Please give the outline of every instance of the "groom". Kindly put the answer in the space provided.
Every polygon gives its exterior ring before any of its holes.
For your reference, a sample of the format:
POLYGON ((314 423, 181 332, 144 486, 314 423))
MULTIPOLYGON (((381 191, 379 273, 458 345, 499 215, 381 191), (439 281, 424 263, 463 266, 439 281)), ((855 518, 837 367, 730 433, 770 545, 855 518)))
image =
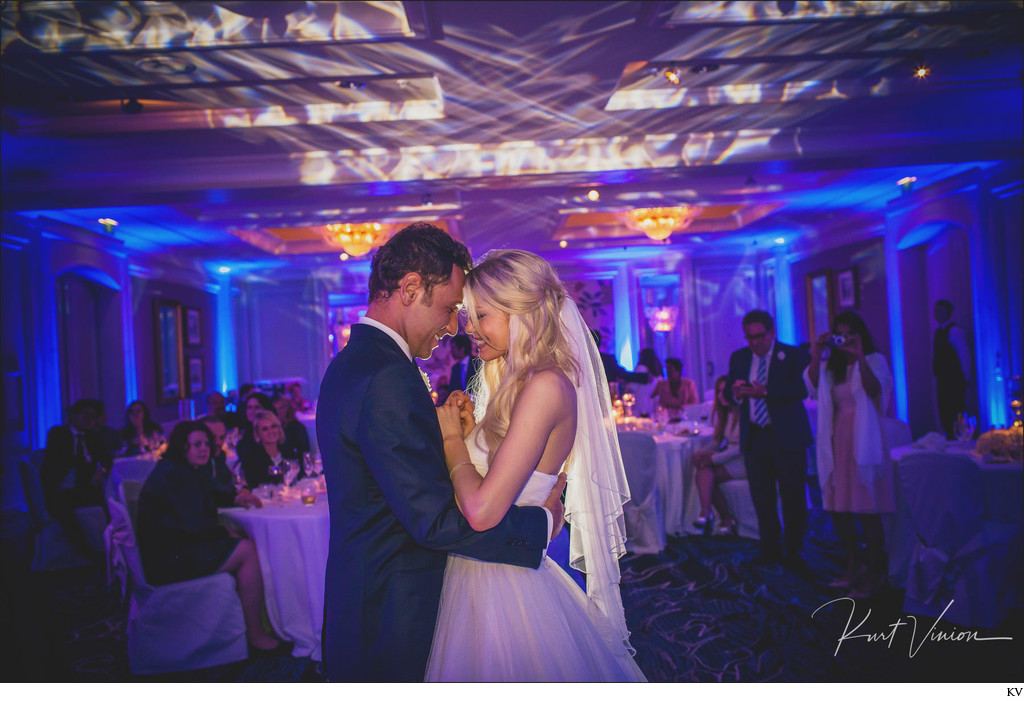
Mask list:
POLYGON ((369 280, 369 310, 352 329, 349 341, 328 367, 320 389, 317 412, 317 437, 322 455, 330 509, 330 542, 326 576, 323 645, 324 671, 329 681, 422 681, 432 641, 448 551, 484 560, 538 568, 549 539, 560 531, 564 511, 559 498, 564 481, 562 477, 543 507, 512 507, 498 527, 475 533, 458 510, 446 469, 442 438, 430 393, 412 357, 428 358, 443 336, 457 332, 456 313, 462 301, 465 272, 472 266, 468 250, 438 227, 417 222, 399 231, 374 255, 369 280))

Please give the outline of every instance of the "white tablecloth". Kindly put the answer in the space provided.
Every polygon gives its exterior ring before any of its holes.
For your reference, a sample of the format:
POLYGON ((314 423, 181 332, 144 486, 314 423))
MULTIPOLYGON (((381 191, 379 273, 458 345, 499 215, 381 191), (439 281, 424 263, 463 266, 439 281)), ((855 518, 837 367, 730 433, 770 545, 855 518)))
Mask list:
POLYGON ((256 545, 264 581, 266 609, 274 632, 283 639, 296 642, 292 655, 299 657, 311 656, 315 660, 321 660, 321 637, 324 602, 324 588, 329 541, 329 517, 326 497, 321 495, 315 505, 305 506, 298 500, 281 506, 269 501, 262 509, 227 508, 220 511, 221 515, 242 527, 256 545))
POLYGON ((104 489, 105 498, 120 501, 119 486, 124 480, 132 480, 140 482, 144 482, 157 464, 156 460, 146 457, 122 457, 114 459, 110 473, 105 480, 104 489))
POLYGON ((710 428, 702 426, 698 435, 690 434, 675 435, 668 432, 654 435, 657 446, 655 479, 662 499, 662 510, 665 521, 665 532, 669 535, 682 535, 693 531, 691 524, 699 515, 700 505, 694 482, 694 470, 692 459, 693 453, 704 447, 710 434, 710 428))
MULTIPOLYGON (((973 459, 979 466, 985 496, 986 520, 1018 525, 1022 524, 1022 500, 1024 496, 1024 465, 1020 462, 987 462, 973 452, 965 451, 954 443, 947 448, 950 453, 957 450, 973 459)), ((903 586, 907 576, 907 570, 914 539, 906 503, 902 497, 900 481, 896 478, 897 513, 889 534, 889 577, 898 586, 903 586)), ((908 445, 893 449, 890 454, 897 470, 900 458, 912 452, 917 453, 928 452, 908 445)))

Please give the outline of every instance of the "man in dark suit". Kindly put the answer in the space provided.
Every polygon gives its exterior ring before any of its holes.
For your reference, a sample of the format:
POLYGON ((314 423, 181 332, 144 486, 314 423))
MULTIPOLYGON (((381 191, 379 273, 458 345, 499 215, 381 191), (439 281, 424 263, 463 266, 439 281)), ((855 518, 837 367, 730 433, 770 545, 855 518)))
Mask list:
POLYGON ((458 510, 446 467, 442 437, 430 393, 413 357, 428 358, 445 334, 455 334, 465 272, 472 265, 468 251, 438 227, 418 222, 397 233, 374 255, 369 282, 369 310, 353 327, 347 345, 332 361, 321 384, 317 414, 317 433, 327 485, 331 532, 325 588, 323 659, 326 677, 332 681, 422 681, 437 617, 447 553, 535 568, 541 563, 548 541, 561 527, 563 511, 559 498, 565 479, 561 479, 543 507, 512 507, 497 527, 475 533, 458 510))
POLYGON ((753 503, 758 517, 761 551, 758 561, 762 564, 783 561, 783 539, 786 565, 800 570, 804 563, 801 553, 807 518, 805 487, 807 462, 806 451, 812 440, 810 426, 803 403, 808 394, 801 374, 810 361, 806 351, 776 341, 773 319, 766 311, 756 310, 746 314, 743 320, 744 334, 749 347, 735 351, 730 358, 729 377, 724 393, 726 401, 740 406, 740 444, 744 457, 753 503), (784 538, 777 512, 777 496, 781 494, 785 531, 784 538))
POLYGON ((68 411, 68 424, 54 427, 48 432, 40 476, 47 510, 60 524, 69 541, 84 554, 93 556, 93 552, 75 514, 76 509, 89 506, 105 506, 103 494, 103 481, 112 464, 112 456, 96 431, 97 413, 95 400, 82 399, 75 402, 68 411))
POLYGON ((476 359, 471 355, 472 342, 466 334, 459 334, 452 337, 451 343, 453 363, 448 388, 449 392, 458 390, 465 391, 478 370, 476 359))

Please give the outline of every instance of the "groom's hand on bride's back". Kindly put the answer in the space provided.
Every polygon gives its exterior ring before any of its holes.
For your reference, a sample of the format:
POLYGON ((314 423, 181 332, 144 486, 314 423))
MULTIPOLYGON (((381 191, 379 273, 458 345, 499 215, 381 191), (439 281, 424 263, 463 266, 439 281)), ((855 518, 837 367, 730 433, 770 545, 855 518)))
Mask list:
POLYGON ((545 508, 552 514, 552 530, 550 538, 553 541, 560 532, 564 524, 564 506, 561 497, 566 484, 566 474, 563 472, 558 475, 556 483, 545 502, 541 505, 545 508))

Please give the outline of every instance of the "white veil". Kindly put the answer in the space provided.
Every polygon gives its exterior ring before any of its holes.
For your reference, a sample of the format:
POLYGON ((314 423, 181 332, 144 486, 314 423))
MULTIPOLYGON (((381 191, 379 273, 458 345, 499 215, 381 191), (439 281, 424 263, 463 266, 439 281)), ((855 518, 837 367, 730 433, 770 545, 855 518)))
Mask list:
MULTIPOLYGON (((574 301, 566 294, 560 316, 571 351, 579 367, 578 383, 574 380, 577 396, 577 430, 567 475, 565 518, 570 525, 570 566, 586 574, 587 596, 608 621, 613 632, 630 654, 636 654, 629 642, 619 587, 620 575, 618 560, 625 552, 626 536, 622 506, 630 497, 619 446, 607 381, 597 346, 574 301)), ((480 372, 474 379, 474 413, 477 424, 483 419, 490 393, 480 372)))
POLYGON ((622 506, 630 497, 617 436, 608 385, 598 348, 574 301, 566 295, 560 316, 571 350, 579 365, 579 381, 577 385, 577 429, 567 481, 565 518, 570 525, 570 566, 586 574, 587 595, 609 621, 630 653, 635 652, 630 645, 619 588, 620 576, 618 560, 625 552, 626 533, 622 506))

